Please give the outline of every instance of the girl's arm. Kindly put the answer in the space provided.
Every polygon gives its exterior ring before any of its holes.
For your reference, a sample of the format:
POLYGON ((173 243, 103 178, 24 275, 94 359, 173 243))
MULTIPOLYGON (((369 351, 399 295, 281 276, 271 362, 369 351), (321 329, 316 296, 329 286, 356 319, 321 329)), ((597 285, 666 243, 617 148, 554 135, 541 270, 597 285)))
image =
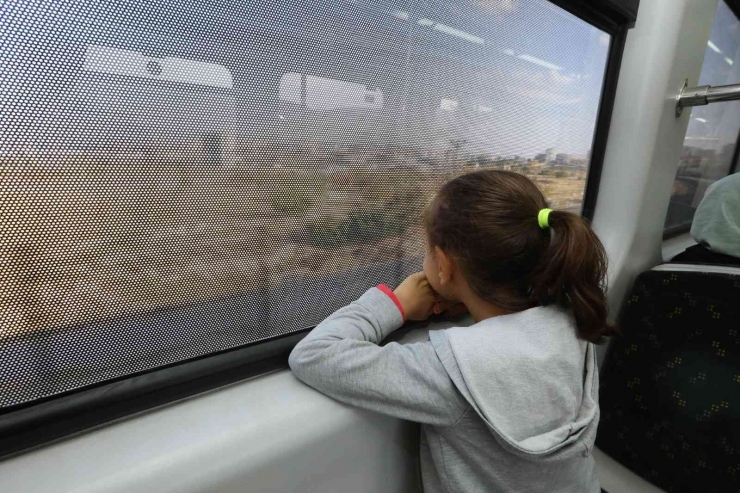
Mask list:
POLYGON ((404 323, 399 304, 392 292, 383 286, 384 290, 371 288, 358 300, 336 312, 320 324, 296 346, 289 358, 289 364, 295 375, 305 383, 338 400, 359 407, 404 419, 440 426, 452 425, 462 416, 469 406, 448 375, 430 342, 405 345, 391 343, 381 347, 376 344, 404 323))

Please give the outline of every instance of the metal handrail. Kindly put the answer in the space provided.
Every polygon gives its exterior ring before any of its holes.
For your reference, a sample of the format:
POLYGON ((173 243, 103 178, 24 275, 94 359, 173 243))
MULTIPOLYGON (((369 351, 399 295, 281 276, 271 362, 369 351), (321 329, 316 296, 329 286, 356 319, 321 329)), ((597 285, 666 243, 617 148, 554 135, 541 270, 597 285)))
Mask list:
POLYGON ((684 80, 681 90, 676 97, 676 115, 680 116, 684 107, 689 107, 705 105, 716 102, 723 102, 727 101, 740 100, 740 84, 727 85, 721 86, 711 86, 707 85, 688 88, 688 79, 684 80))

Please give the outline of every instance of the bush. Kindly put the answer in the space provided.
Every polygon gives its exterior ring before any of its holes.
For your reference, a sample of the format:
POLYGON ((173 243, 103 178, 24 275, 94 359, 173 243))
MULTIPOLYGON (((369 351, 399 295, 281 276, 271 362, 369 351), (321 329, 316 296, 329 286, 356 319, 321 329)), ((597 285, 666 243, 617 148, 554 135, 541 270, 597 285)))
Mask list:
POLYGON ((271 198, 271 204, 277 213, 290 216, 302 214, 307 210, 315 203, 317 196, 305 191, 288 191, 285 193, 276 193, 271 198))
POLYGON ((322 218, 314 222, 310 223, 305 227, 308 234, 307 243, 313 246, 326 249, 335 249, 346 243, 347 235, 345 228, 344 221, 336 221, 330 218, 322 218))
POLYGON ((372 211, 368 212, 358 211, 341 220, 336 220, 324 217, 306 226, 308 243, 314 246, 326 249, 336 249, 344 245, 371 244, 381 239, 402 234, 407 226, 380 211, 372 211))
POLYGON ((281 214, 292 216, 303 214, 321 198, 326 191, 326 178, 318 175, 300 172, 283 172, 276 175, 274 180, 269 184, 268 189, 271 204, 275 211, 281 214))
POLYGON ((401 235, 409 228, 419 224, 423 210, 441 184, 453 174, 443 176, 439 173, 427 173, 416 170, 392 170, 382 173, 354 170, 334 174, 332 180, 333 186, 351 193, 356 200, 345 217, 341 218, 324 217, 317 219, 306 226, 307 243, 322 248, 335 249, 345 245, 370 244, 382 239, 401 235))

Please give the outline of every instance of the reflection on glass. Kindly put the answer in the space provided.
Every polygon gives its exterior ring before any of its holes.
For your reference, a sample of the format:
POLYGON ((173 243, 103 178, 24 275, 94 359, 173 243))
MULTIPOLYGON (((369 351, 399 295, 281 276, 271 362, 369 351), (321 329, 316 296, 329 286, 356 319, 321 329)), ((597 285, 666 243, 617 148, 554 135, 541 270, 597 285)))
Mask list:
MULTIPOLYGON (((690 224, 708 186, 725 176, 733 170, 735 150, 740 130, 740 102, 728 102, 692 108, 689 122, 665 224, 667 230, 681 231, 690 224)), ((720 85, 733 84, 740 80, 740 70, 733 65, 733 60, 740 55, 740 22, 724 1, 719 1, 699 80, 699 85, 720 85)))
POLYGON ((443 98, 440 102, 440 109, 446 111, 453 111, 457 109, 459 105, 459 102, 454 100, 449 99, 445 99, 443 98))
POLYGON ((171 57, 156 58, 145 56, 141 53, 134 51, 105 46, 89 45, 86 50, 83 70, 104 74, 155 79, 192 84, 197 84, 231 89, 233 85, 232 75, 226 67, 207 62, 171 57))
POLYGON ((289 73, 283 75, 280 81, 279 96, 281 100, 302 105, 309 109, 318 110, 324 110, 358 108, 367 108, 378 109, 383 107, 383 94, 378 88, 374 91, 368 90, 365 85, 339 80, 308 75, 304 78, 301 74, 289 73))

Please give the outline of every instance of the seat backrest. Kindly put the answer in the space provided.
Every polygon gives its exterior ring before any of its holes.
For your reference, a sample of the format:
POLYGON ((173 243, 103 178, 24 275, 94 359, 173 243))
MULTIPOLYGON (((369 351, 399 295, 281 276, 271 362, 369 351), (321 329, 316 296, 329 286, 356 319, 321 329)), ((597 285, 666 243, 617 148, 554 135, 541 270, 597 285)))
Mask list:
POLYGON ((601 420, 597 438, 598 448, 657 486, 669 492, 740 492, 740 268, 703 265, 666 264, 639 275, 624 308, 620 324, 622 335, 614 338, 602 370, 600 398, 601 420))

